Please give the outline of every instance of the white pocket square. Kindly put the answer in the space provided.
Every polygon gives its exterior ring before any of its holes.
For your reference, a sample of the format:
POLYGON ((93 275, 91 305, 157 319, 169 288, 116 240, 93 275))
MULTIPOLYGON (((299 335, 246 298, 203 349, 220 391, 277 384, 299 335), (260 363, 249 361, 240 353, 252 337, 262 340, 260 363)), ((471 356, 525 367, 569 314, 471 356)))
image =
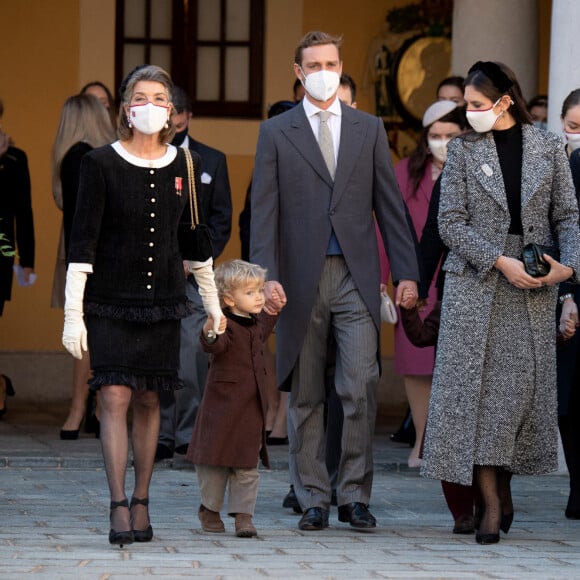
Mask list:
POLYGON ((202 172, 201 178, 201 182, 204 184, 210 184, 212 181, 212 177, 206 172, 202 172))

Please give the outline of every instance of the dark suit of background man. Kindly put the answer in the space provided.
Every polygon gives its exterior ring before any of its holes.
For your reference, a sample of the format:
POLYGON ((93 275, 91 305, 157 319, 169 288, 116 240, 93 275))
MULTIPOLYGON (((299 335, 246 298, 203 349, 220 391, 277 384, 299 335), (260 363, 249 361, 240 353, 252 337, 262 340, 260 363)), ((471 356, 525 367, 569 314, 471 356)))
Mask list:
MULTIPOLYGON (((17 251, 20 265, 23 269, 23 275, 27 281, 33 272, 35 248, 33 217, 31 201, 31 189, 27 158, 25 152, 12 146, 10 137, 2 131, 1 122, 4 109, 0 99, 0 232, 5 237, 0 242, 0 246, 6 246, 8 250, 17 251)), ((7 256, 0 252, 0 316, 2 315, 4 303, 10 300, 12 287, 14 256, 7 256)))
MULTIPOLYGON (((196 312, 181 321, 181 337, 179 378, 184 382, 184 388, 168 393, 163 393, 161 397, 161 425, 156 460, 172 457, 174 451, 182 455, 187 451, 207 374, 208 362, 207 356, 201 349, 199 338, 200 332, 207 317, 193 276, 191 274, 186 285, 186 294, 196 307, 196 312)), ((177 132, 172 144, 193 150, 201 157, 202 167, 201 180, 202 186, 199 194, 201 201, 201 220, 208 225, 211 234, 214 260, 223 252, 231 233, 232 208, 231 193, 225 154, 220 151, 203 144, 191 138, 188 134, 189 123, 192 117, 191 101, 183 89, 174 87, 173 104, 177 114, 171 117, 177 132)))
POLYGON ((339 520, 358 528, 374 528, 377 522, 368 509, 373 477, 372 447, 376 410, 376 392, 379 376, 380 283, 379 260, 373 218, 374 213, 393 266, 393 279, 398 282, 396 301, 412 307, 417 297, 418 266, 412 235, 409 229, 402 199, 394 176, 386 134, 381 120, 340 103, 336 95, 342 70, 338 39, 322 32, 308 33, 296 48, 294 71, 306 88, 306 98, 294 108, 261 124, 252 189, 251 260, 268 268, 270 281, 266 284, 266 308, 284 290, 288 301, 277 325, 277 378, 280 388, 290 390, 289 425, 291 477, 303 514, 298 527, 305 530, 320 530, 328 525, 331 487, 325 461, 324 409, 326 356, 329 333, 333 334, 337 349, 335 387, 345 413, 337 488, 339 520), (328 122, 331 135, 318 132, 322 123, 318 111, 330 111, 328 122))

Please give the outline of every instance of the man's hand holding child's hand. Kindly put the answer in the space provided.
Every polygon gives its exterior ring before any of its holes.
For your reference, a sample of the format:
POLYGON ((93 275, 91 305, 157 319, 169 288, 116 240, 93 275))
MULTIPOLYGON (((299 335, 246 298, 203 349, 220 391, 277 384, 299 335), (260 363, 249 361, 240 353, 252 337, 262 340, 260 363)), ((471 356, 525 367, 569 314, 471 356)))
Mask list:
POLYGON ((279 282, 271 280, 266 282, 265 287, 265 296, 266 300, 264 309, 267 314, 274 315, 279 314, 286 304, 287 300, 283 287, 279 282))

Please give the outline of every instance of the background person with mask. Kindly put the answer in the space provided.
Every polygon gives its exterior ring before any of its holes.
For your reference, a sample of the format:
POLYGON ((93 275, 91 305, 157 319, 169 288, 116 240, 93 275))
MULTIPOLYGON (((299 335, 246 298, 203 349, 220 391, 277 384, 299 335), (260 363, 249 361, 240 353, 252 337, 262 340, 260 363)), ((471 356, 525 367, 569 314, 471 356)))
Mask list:
MULTIPOLYGON (((456 103, 450 100, 442 100, 434 103, 428 107, 423 116, 423 129, 416 148, 411 156, 400 161, 395 168, 395 174, 410 215, 418 239, 420 239, 426 222, 433 187, 441 172, 446 159, 447 143, 461 133, 461 116, 456 103)), ((395 353, 394 360, 396 373, 402 375, 416 433, 416 441, 408 459, 408 467, 419 467, 421 463, 419 456, 427 417, 434 361, 434 347, 418 348, 411 343, 405 333, 402 323, 398 322, 395 327, 395 353)), ((434 276, 429 288, 425 314, 431 310, 437 299, 437 294, 434 276)), ((390 264, 386 256, 381 261, 381 280, 386 286, 390 273, 390 264)))
MULTIPOLYGON (((580 519, 580 335, 577 331, 570 337, 563 331, 565 322, 570 319, 578 326, 578 304, 580 304, 580 287, 576 284, 562 283, 559 288, 559 302, 556 317, 563 340, 558 341, 557 348, 558 392, 558 422, 566 463, 570 477, 570 491, 564 515, 570 519, 580 519)), ((569 94, 564 101, 561 114, 563 126, 568 143, 569 161, 577 198, 580 202, 580 138, 580 89, 576 89, 569 94)))
MULTIPOLYGON (((186 285, 187 298, 194 304, 194 312, 189 316, 181 320, 180 341, 180 358, 179 377, 184 387, 174 391, 165 391, 160 395, 161 413, 161 421, 158 445, 156 452, 156 461, 172 457, 175 452, 182 455, 186 453, 201 400, 208 370, 208 356, 203 351, 199 340, 200 332, 207 318, 194 276, 188 273, 186 285)), ((231 193, 226 158, 222 152, 193 139, 188 133, 192 112, 191 100, 182 88, 174 86, 173 101, 175 112, 172 118, 176 131, 172 144, 178 147, 188 148, 198 154, 201 159, 201 186, 198 192, 203 220, 210 230, 212 240, 213 258, 215 261, 223 251, 229 239, 231 231, 232 208, 231 193)))
POLYGON ((461 76, 452 76, 444 79, 439 83, 436 93, 436 97, 438 101, 445 100, 449 100, 455 102, 458 106, 465 107, 465 101, 463 95, 463 88, 464 78, 461 76))
POLYGON ((530 100, 527 105, 529 114, 530 114, 533 124, 538 128, 547 129, 548 109, 548 99, 546 95, 537 95, 530 100))
POLYGON ((567 145, 567 152, 569 156, 577 149, 580 148, 580 89, 575 89, 565 99, 562 106, 561 117, 564 135, 567 145))
MULTIPOLYGON (((2 315, 5 302, 11 300, 15 257, 15 252, 18 251, 18 265, 21 270, 20 284, 28 286, 34 283, 35 277, 34 271, 35 245, 34 224, 31 197, 31 185, 26 152, 13 146, 12 139, 3 131, 1 123, 4 111, 4 104, 0 99, 0 249, 0 318, 2 315)), ((10 378, 0 373, 0 418, 6 413, 7 396, 14 396, 15 392, 10 378)))

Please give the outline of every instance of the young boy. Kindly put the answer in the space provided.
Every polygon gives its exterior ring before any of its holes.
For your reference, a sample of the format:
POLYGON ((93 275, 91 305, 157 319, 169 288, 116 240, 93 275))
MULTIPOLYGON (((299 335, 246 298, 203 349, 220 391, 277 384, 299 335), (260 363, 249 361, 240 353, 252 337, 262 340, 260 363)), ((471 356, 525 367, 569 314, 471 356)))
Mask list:
MULTIPOLYGON (((213 322, 210 317, 202 329, 201 342, 204 350, 210 354, 210 366, 203 397, 197 416, 186 458, 194 463, 200 488, 201 500, 198 515, 204 532, 224 533, 225 527, 219 513, 223 507, 226 488, 229 483, 228 514, 235 517, 235 528, 237 537, 252 537, 258 535, 252 521, 257 495, 259 476, 257 467, 259 457, 268 468, 264 422, 266 413, 267 365, 263 355, 263 347, 277 320, 277 315, 270 315, 263 311, 266 270, 257 265, 239 260, 233 260, 216 267, 215 280, 225 317, 220 324, 220 330, 226 330, 223 334, 213 334, 213 322)), ((278 297, 276 301, 278 313, 284 307, 284 301, 278 297)))

